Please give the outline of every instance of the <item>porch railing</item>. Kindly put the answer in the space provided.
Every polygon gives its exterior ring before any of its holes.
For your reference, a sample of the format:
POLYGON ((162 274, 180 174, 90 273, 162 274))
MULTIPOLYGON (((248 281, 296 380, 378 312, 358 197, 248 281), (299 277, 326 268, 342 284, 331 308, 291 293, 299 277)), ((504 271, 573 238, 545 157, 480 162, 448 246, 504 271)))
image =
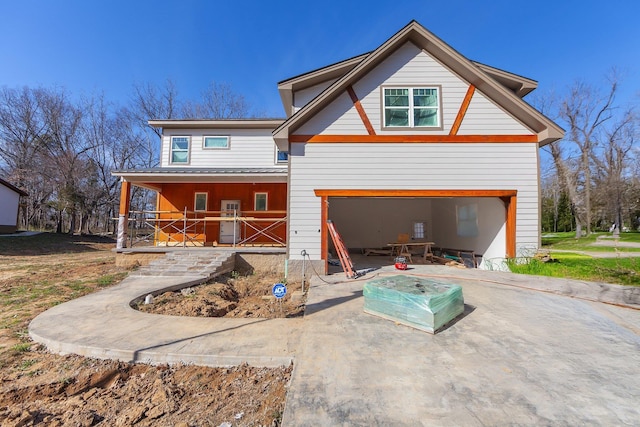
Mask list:
POLYGON ((233 236, 230 246, 286 246, 286 211, 247 211, 239 212, 234 210, 210 211, 185 211, 133 211, 129 213, 127 230, 129 247, 147 245, 170 246, 200 246, 223 243, 217 243, 220 237, 218 232, 216 236, 207 235, 207 224, 218 223, 221 227, 223 222, 232 224, 233 236))

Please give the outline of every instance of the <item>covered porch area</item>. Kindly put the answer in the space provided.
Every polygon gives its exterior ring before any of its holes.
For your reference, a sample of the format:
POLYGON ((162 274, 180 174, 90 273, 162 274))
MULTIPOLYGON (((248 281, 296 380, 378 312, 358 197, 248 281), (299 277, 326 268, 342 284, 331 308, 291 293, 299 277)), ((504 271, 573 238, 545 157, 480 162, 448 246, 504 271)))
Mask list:
POLYGON ((231 248, 252 247, 286 247, 287 201, 286 173, 260 170, 177 170, 173 168, 153 168, 148 170, 117 171, 113 173, 121 178, 121 191, 118 220, 117 249, 140 247, 227 247, 231 248), (133 185, 155 192, 156 197, 154 209, 131 210, 131 196, 133 185))

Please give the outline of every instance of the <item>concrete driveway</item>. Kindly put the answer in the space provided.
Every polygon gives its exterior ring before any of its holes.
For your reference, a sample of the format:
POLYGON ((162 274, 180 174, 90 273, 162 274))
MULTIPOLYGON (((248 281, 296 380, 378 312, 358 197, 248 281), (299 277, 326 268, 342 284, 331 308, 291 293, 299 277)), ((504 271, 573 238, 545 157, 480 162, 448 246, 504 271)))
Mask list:
POLYGON ((381 426, 588 425, 640 425, 640 289, 594 283, 427 265, 415 267, 406 274, 427 275, 462 285, 466 307, 464 315, 436 336, 363 313, 363 281, 379 275, 399 274, 389 265, 359 280, 345 280, 343 273, 312 279, 304 319, 234 319, 182 318, 141 313, 130 308, 129 301, 159 289, 186 286, 202 278, 128 277, 118 285, 51 308, 34 319, 29 326, 31 338, 57 352, 150 363, 193 363, 212 366, 246 363, 265 367, 295 362, 283 420, 285 426, 381 426), (626 304, 626 308, 596 301, 626 304))
MULTIPOLYGON (((517 287, 518 277, 535 283, 536 277, 465 270, 456 272, 469 277, 441 279, 462 285, 466 305, 464 317, 443 331, 433 335, 363 313, 362 281, 346 281, 328 285, 315 279, 309 298, 284 419, 284 426, 382 426, 591 425, 638 425, 640 421, 640 311, 517 287)), ((416 268, 408 274, 450 275, 453 269, 432 266, 416 268)), ((397 274, 384 268, 379 274, 397 274)), ((567 284, 555 279, 559 289, 567 284)), ((555 281, 545 279, 545 288, 555 281)))

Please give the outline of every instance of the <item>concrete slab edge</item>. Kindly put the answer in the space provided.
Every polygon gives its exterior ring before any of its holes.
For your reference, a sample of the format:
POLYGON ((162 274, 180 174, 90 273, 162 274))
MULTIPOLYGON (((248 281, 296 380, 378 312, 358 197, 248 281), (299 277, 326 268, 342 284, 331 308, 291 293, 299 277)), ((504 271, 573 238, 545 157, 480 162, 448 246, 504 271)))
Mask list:
POLYGON ((181 364, 214 367, 230 367, 245 364, 256 367, 276 368, 282 366, 288 366, 294 362, 294 358, 290 356, 235 356, 176 353, 168 353, 140 350, 115 349, 67 343, 45 338, 30 332, 31 339, 45 346, 51 352, 63 355, 72 354, 104 360, 117 360, 128 363, 140 363, 152 365, 166 364, 171 365, 181 364))

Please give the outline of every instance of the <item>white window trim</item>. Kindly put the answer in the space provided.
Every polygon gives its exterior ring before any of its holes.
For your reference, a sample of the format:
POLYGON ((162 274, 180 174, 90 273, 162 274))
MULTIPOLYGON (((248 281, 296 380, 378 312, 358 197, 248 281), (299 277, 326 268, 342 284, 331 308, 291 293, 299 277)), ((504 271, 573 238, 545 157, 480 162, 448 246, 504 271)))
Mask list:
POLYGON ((208 192, 195 192, 194 197, 194 209, 192 209, 196 212, 203 212, 207 211, 208 205, 208 192), (201 210, 202 209, 197 209, 197 203, 198 195, 204 195, 205 197, 205 209, 201 210))
POLYGON ((254 192, 254 211, 258 211, 257 206, 257 196, 260 195, 265 195, 265 210, 263 211, 267 211, 268 209, 268 203, 269 197, 268 192, 254 192))
MULTIPOLYGON (((192 146, 191 136, 187 135, 171 135, 169 141, 169 164, 184 165, 190 165, 191 144, 192 146), (173 142, 174 138, 186 138, 188 142, 187 155, 187 162, 174 162, 173 159, 174 148, 173 147, 173 142)), ((182 149, 177 151, 182 152, 182 149)))
POLYGON ((381 100, 382 118, 381 123, 382 129, 386 129, 390 130, 397 129, 409 129, 432 130, 443 130, 442 119, 442 86, 438 85, 413 85, 411 86, 381 86, 381 100), (413 90, 416 89, 436 89, 438 98, 437 117, 438 122, 436 126, 414 126, 414 107, 413 90), (386 126, 386 116, 385 95, 385 89, 407 89, 409 92, 409 106, 405 107, 409 109, 409 121, 407 126, 386 126))
POLYGON ((204 135, 202 138, 202 148, 205 150, 226 150, 230 149, 230 135, 204 135), (209 138, 224 138, 228 141, 226 147, 206 147, 206 139, 209 138))

